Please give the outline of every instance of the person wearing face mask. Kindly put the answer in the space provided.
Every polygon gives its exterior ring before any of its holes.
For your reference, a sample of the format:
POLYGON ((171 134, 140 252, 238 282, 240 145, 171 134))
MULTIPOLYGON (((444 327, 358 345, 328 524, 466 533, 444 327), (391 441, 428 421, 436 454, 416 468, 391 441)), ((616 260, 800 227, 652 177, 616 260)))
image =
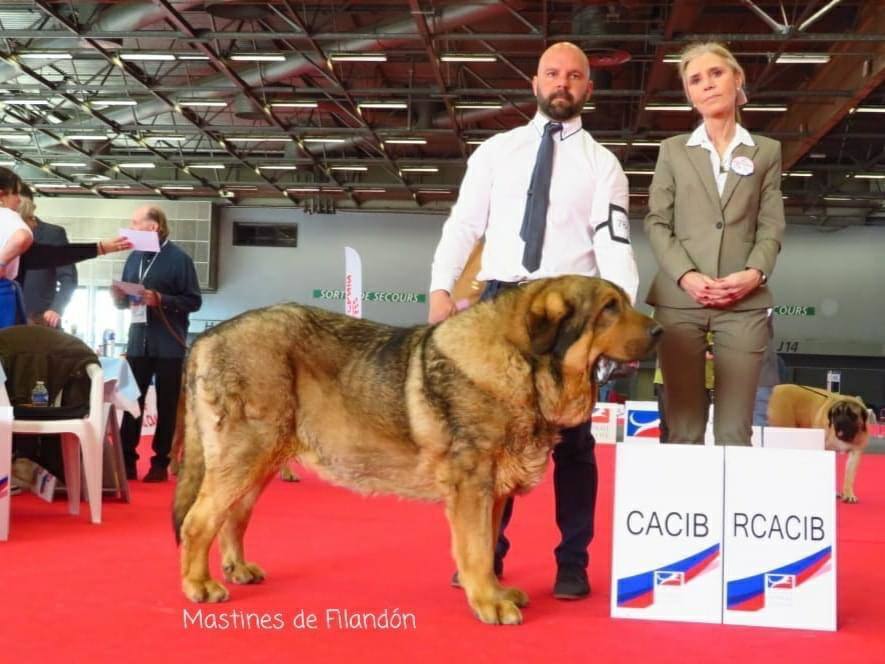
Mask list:
MULTIPOLYGON (((576 45, 564 42, 553 45, 542 54, 532 86, 539 108, 530 123, 487 139, 470 157, 457 202, 444 226, 433 261, 430 291, 429 323, 437 323, 458 311, 452 292, 477 241, 484 236, 478 280, 488 282, 481 298, 487 300, 528 281, 571 274, 603 277, 621 286, 632 300, 638 289, 638 273, 629 234, 627 179, 616 157, 582 128, 581 113, 593 90, 587 57, 576 45)), ((588 547, 593 536, 597 480, 594 444, 589 423, 561 431, 562 441, 553 449, 556 520, 562 538, 555 551, 557 570, 553 593, 557 599, 576 599, 589 596, 588 547)), ((512 498, 501 507, 501 531, 488 572, 501 576, 509 543, 504 534, 513 506, 512 498)))
POLYGON ((719 43, 692 44, 682 53, 679 68, 685 93, 702 120, 693 133, 663 140, 649 194, 649 211, 643 223, 659 267, 646 301, 655 307, 655 317, 664 329, 658 352, 663 375, 669 442, 704 444, 706 403, 704 371, 707 333, 713 334, 715 386, 714 436, 718 445, 749 445, 755 396, 762 360, 769 338, 766 321, 773 299, 767 284, 780 250, 785 227, 781 188, 781 147, 777 141, 751 134, 739 124, 738 107, 746 102, 744 71, 731 53, 719 43))
MULTIPOLYGON (((169 239, 168 221, 163 210, 153 205, 145 205, 135 210, 130 225, 131 229, 157 232, 160 246, 159 252, 133 251, 127 259, 122 272, 122 281, 144 285, 143 294, 138 297, 126 294, 116 287, 112 288, 112 296, 118 308, 130 310, 131 320, 126 356, 141 393, 139 404, 143 414, 145 397, 152 379, 156 379, 157 411, 157 425, 152 444, 153 453, 150 470, 142 480, 146 482, 162 482, 168 480, 168 470, 178 402, 190 314, 200 308, 202 301, 196 270, 192 258, 169 239)), ((121 426, 121 439, 128 480, 137 478, 136 460, 142 420, 126 413, 121 426)))

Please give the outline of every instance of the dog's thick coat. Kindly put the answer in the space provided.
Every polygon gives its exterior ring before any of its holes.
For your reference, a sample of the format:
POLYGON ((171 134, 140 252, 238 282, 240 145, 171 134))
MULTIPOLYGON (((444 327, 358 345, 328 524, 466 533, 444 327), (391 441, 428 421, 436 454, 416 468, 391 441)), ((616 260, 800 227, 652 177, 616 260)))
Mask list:
POLYGON ((219 531, 224 575, 236 584, 262 580, 264 571, 244 558, 243 537, 254 504, 267 482, 286 460, 295 458, 330 481, 366 493, 381 492, 444 502, 451 528, 453 553, 470 606, 480 619, 489 623, 518 623, 529 598, 519 589, 502 587, 492 572, 492 550, 505 499, 540 482, 559 429, 588 420, 596 395, 592 366, 601 355, 623 362, 646 356, 660 331, 652 320, 634 310, 623 290, 604 280, 584 277, 564 277, 533 282, 476 305, 436 326, 395 328, 292 303, 249 312, 210 330, 195 341, 186 364, 186 403, 183 414, 184 460, 175 496, 174 523, 181 542, 181 574, 184 594, 194 601, 226 600, 228 591, 209 576, 207 556, 211 542, 219 531))
POLYGON ((846 465, 841 496, 845 502, 857 502, 854 485, 861 456, 869 441, 867 426, 868 417, 867 408, 861 399, 826 391, 822 389, 790 384, 774 386, 768 408, 768 426, 825 429, 825 449, 846 452, 850 455, 846 465))

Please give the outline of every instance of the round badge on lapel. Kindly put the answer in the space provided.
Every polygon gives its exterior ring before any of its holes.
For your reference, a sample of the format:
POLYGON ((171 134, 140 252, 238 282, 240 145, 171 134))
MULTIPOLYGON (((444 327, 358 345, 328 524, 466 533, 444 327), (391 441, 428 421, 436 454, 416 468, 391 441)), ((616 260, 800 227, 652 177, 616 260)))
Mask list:
POLYGON ((742 156, 736 156, 731 163, 731 169, 736 173, 742 176, 746 176, 752 174, 754 171, 754 163, 750 158, 742 156))

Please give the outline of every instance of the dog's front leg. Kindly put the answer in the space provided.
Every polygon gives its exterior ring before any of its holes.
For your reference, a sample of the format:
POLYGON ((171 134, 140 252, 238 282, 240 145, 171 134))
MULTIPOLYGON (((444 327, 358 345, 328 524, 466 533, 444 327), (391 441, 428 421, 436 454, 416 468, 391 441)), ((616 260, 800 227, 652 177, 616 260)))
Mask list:
POLYGON ((858 499, 854 491, 854 484, 858 467, 863 450, 861 449, 855 449, 849 452, 848 459, 846 463, 845 473, 843 483, 843 487, 841 496, 843 501, 849 503, 856 503, 858 499))
POLYGON ((448 498, 446 508, 452 534, 452 548, 460 582, 466 594, 469 605, 480 620, 490 624, 518 624, 522 622, 522 615, 515 601, 503 592, 494 575, 493 568, 493 555, 494 537, 498 528, 493 524, 494 499, 491 493, 491 481, 483 483, 474 477, 461 483, 453 488, 448 498))

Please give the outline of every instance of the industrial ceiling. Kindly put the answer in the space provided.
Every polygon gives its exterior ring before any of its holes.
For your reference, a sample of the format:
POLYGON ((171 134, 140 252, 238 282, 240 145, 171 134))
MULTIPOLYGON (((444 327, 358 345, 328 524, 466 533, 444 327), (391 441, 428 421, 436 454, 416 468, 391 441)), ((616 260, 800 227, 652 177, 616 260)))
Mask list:
POLYGON ((693 129, 698 117, 687 107, 672 59, 689 41, 716 40, 727 43, 747 70, 750 102, 742 111, 744 126, 782 141, 785 201, 791 222, 833 226, 885 223, 885 85, 885 13, 879 0, 740 0, 503 1, 394 0, 230 2, 214 1, 93 2, 0 0, 0 163, 13 168, 43 195, 194 199, 212 197, 225 204, 292 204, 323 212, 346 209, 442 212, 455 201, 468 156, 487 137, 526 122, 536 110, 530 84, 540 52, 555 41, 572 40, 590 56, 595 92, 583 115, 585 127, 620 158, 630 180, 633 211, 642 211, 661 139, 693 129))

